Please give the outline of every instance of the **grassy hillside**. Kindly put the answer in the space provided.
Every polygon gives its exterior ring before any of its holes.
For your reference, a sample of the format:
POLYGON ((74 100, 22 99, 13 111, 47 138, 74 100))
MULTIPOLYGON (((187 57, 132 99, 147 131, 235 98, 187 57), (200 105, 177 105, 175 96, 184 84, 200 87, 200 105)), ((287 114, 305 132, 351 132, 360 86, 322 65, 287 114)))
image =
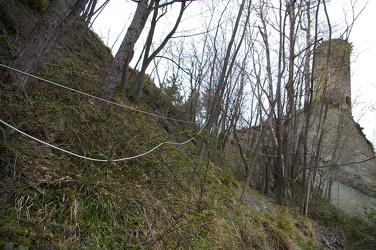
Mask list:
MULTIPOLYGON (((114 105, 38 80, 33 80, 25 93, 20 93, 12 89, 4 82, 0 82, 0 119, 23 132, 47 143, 88 158, 107 160, 103 162, 85 159, 66 153, 30 138, 2 124, 0 136, 0 248, 13 245, 11 249, 74 249, 321 249, 325 246, 316 235, 310 220, 287 208, 276 206, 269 200, 250 190, 245 202, 237 201, 242 183, 234 178, 232 172, 205 160, 199 161, 195 144, 200 141, 199 128, 195 125, 158 118, 123 107, 114 105), (194 141, 181 146, 166 144, 148 154, 134 159, 114 162, 115 159, 139 155, 166 141, 182 142, 196 136, 194 141)), ((98 96, 112 58, 111 53, 95 34, 79 25, 72 28, 55 49, 38 72, 38 76, 92 95, 98 96)), ((136 105, 120 97, 115 97, 116 102, 131 108, 162 115, 167 114, 178 119, 185 119, 180 107, 173 106, 163 94, 149 81, 143 101, 136 105)), ((8 21, 4 12, 0 21, 0 63, 9 65, 32 28, 22 29, 8 21)), ((26 5, 19 5, 17 9, 36 17, 39 13, 29 9, 26 5)), ((6 71, 1 67, 1 76, 6 71)))

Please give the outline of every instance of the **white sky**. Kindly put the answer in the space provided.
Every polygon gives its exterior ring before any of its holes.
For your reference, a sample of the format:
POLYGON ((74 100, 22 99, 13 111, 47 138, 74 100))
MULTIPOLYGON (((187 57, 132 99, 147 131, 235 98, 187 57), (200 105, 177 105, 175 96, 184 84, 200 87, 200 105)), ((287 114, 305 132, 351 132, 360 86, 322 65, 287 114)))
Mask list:
MULTIPOLYGON (((351 82, 352 84, 352 101, 354 102, 353 111, 354 119, 364 128, 364 132, 369 140, 376 146, 376 95, 375 97, 376 89, 375 65, 376 55, 376 33, 373 26, 376 22, 376 1, 371 1, 359 0, 359 5, 364 6, 368 2, 367 6, 356 21, 349 39, 353 46, 351 70, 352 74, 351 82), (375 109, 375 110, 370 109, 373 104, 375 109)), ((342 2, 351 2, 349 0, 342 2)))
MULTIPOLYGON (((355 15, 367 4, 365 9, 356 21, 348 40, 353 44, 351 71, 352 75, 351 81, 352 87, 353 117, 359 123, 367 137, 376 147, 376 80, 375 73, 376 69, 374 65, 376 58, 376 33, 373 26, 376 22, 376 0, 331 0, 329 4, 329 15, 334 26, 334 30, 342 30, 346 26, 346 22, 344 18, 344 9, 351 9, 351 2, 356 2, 355 15), (373 104, 375 110, 371 109, 373 104)), ((131 21, 136 7, 136 3, 124 0, 112 0, 98 18, 94 24, 93 29, 113 51, 115 53, 123 38, 127 28, 131 21)), ((191 29, 200 25, 195 19, 195 15, 202 15, 202 13, 193 13, 186 15, 184 23, 191 29)), ((347 11, 346 15, 349 22, 352 18, 352 13, 347 11)), ((172 18, 172 23, 176 18, 172 18)))

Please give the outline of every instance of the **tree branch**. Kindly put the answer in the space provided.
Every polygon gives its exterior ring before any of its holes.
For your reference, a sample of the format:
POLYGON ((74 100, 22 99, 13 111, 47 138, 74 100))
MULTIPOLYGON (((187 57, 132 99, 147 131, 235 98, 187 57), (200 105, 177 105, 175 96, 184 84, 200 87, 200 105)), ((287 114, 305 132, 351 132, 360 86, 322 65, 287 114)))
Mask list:
POLYGON ((197 0, 174 0, 169 2, 167 2, 159 5, 153 6, 155 7, 150 8, 150 12, 151 11, 155 9, 164 7, 170 5, 174 3, 181 2, 188 2, 186 1, 192 2, 197 0))

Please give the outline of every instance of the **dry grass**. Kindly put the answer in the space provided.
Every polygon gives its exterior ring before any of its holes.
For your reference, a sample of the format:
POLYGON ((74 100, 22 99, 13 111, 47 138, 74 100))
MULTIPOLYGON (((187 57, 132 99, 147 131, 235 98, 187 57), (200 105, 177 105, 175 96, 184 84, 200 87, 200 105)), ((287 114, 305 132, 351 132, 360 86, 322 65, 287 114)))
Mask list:
MULTIPOLYGON (((236 249, 268 249, 281 248, 292 249, 298 246, 310 247, 314 236, 307 221, 294 213, 282 208, 272 208, 262 211, 251 204, 238 201, 236 192, 242 184, 236 180, 230 171, 223 171, 212 163, 204 161, 200 164, 193 144, 182 147, 165 146, 144 157, 119 163, 101 163, 86 161, 50 148, 27 138, 1 125, 0 143, 0 248, 7 242, 12 242, 18 247, 37 248, 46 245, 59 249, 236 249)), ((163 141, 189 138, 198 128, 163 122, 135 112, 103 104, 91 99, 35 80, 30 86, 25 95, 19 94, 1 83, 0 94, 0 115, 2 119, 31 135, 70 151, 90 157, 110 159, 139 154, 148 150, 163 141)), ((38 74, 49 79, 98 96, 111 56, 107 48, 90 32, 78 43, 74 35, 78 31, 74 29, 57 47, 38 74)), ((152 111, 160 104, 154 98, 158 92, 151 85, 146 103, 135 105, 120 97, 116 100, 127 105, 152 111)), ((262 198, 255 193, 250 192, 249 200, 262 198)), ((178 108, 170 106, 168 110, 174 109, 177 115, 178 108)))

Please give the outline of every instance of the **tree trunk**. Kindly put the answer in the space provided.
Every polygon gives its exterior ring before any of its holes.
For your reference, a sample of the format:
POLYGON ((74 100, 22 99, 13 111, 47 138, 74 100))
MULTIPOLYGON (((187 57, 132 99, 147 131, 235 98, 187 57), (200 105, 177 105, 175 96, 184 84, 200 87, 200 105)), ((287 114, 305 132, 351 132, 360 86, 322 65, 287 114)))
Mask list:
POLYGON ((112 99, 115 92, 115 88, 118 80, 123 68, 128 68, 128 65, 123 64, 129 63, 130 59, 133 55, 134 48, 135 44, 140 36, 142 31, 143 30, 149 15, 151 11, 148 5, 148 0, 140 0, 134 16, 129 28, 119 49, 115 56, 114 60, 110 68, 102 88, 102 97, 106 99, 112 99))
MULTIPOLYGON (((12 65, 15 68, 33 75, 42 64, 44 59, 51 51, 54 47, 56 43, 70 26, 76 21, 82 11, 83 11, 88 0, 65 1, 55 0, 50 3, 48 8, 43 16, 34 29, 25 45, 12 65)), ((13 86, 18 86, 23 92, 28 85, 30 78, 29 76, 13 73, 9 73, 9 80, 13 86)))
MULTIPOLYGON (((207 126, 209 131, 210 131, 217 121, 220 115, 222 101, 225 90, 226 76, 228 76, 232 70, 233 64, 231 64, 234 60, 238 51, 238 49, 233 57, 234 58, 231 62, 231 54, 235 41, 236 35, 238 31, 240 24, 241 17, 247 1, 243 0, 240 5, 232 34, 229 42, 227 46, 226 53, 223 64, 223 68, 220 75, 217 88, 215 91, 212 103, 213 106, 209 112, 210 114, 208 118, 207 126)), ((248 7, 247 19, 247 23, 250 13, 250 9, 248 7)), ((242 41, 245 33, 243 31, 243 35, 241 38, 242 41)), ((238 47, 242 46, 239 43, 238 47)))
POLYGON ((133 57, 134 53, 134 51, 133 50, 129 56, 128 56, 126 61, 125 62, 122 70, 121 81, 121 92, 122 96, 125 96, 129 72, 129 64, 133 57))
MULTIPOLYGON (((158 9, 155 9, 150 31, 148 37, 146 45, 145 53, 141 71, 133 83, 130 89, 130 95, 134 95, 135 101, 139 101, 141 97, 143 88, 145 75, 147 68, 152 61, 160 52, 175 33, 181 21, 183 15, 186 8, 186 0, 182 0, 180 11, 177 19, 172 30, 169 33, 164 39, 157 49, 149 56, 155 29, 158 19, 157 17, 158 9)), ((156 5, 159 6, 159 0, 156 0, 156 5)))

